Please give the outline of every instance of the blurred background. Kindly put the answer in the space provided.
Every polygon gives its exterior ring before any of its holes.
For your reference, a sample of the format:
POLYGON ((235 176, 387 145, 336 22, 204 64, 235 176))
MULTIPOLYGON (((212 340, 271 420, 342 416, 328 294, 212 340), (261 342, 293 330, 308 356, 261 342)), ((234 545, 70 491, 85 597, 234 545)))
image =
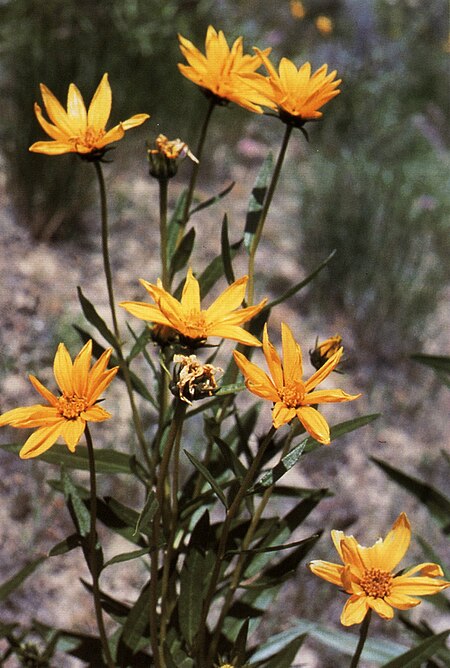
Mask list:
MULTIPOLYGON (((307 274, 336 248, 336 256, 308 289, 288 303, 292 313, 281 312, 280 317, 297 319, 313 346, 315 335, 343 334, 350 391, 363 390, 366 412, 383 412, 379 426, 356 437, 333 461, 305 462, 305 483, 337 485, 335 501, 326 500, 325 529, 350 527, 366 502, 369 515, 357 525, 360 532, 376 526, 367 543, 386 531, 401 509, 416 511, 420 529, 439 545, 439 532, 428 524, 428 516, 368 463, 368 454, 380 456, 442 490, 448 478, 439 449, 448 446, 448 396, 431 371, 412 362, 411 353, 448 354, 450 274, 449 75, 448 2, 441 0, 282 0, 275 3, 259 0, 1 0, 0 5, 0 94, 1 219, 5 253, 0 261, 2 314, 1 411, 23 403, 22 373, 36 372, 53 357, 56 342, 64 337, 77 341, 71 327, 77 307, 73 279, 88 275, 93 286, 102 284, 100 252, 92 230, 98 230, 97 193, 91 170, 74 156, 50 157, 28 153, 28 146, 44 137, 33 113, 33 102, 40 101, 39 82, 44 82, 64 103, 69 82, 75 82, 88 102, 104 72, 108 72, 113 92, 111 125, 136 113, 151 113, 151 121, 121 142, 108 169, 114 225, 118 238, 115 265, 118 283, 126 273, 138 296, 135 271, 130 278, 129 262, 141 262, 146 278, 156 278, 158 256, 154 249, 154 268, 140 257, 149 242, 139 237, 157 215, 157 190, 149 196, 144 142, 162 132, 172 138, 179 136, 194 149, 206 104, 198 89, 177 71, 179 32, 203 49, 207 25, 223 30, 229 42, 243 34, 245 51, 272 46, 274 62, 285 55, 299 64, 308 59, 315 70, 325 62, 342 77, 341 94, 326 107, 322 122, 308 125, 309 143, 298 133, 292 138, 261 252, 274 266, 259 278, 270 292, 307 274), (353 507, 352 495, 367 484, 373 489, 353 507), (376 521, 381 488, 386 496, 385 507, 376 521), (55 298, 52 291, 57 283, 68 284, 55 298), (76 276, 60 275, 71 263, 76 276), (130 255, 118 258, 124 247, 130 255), (283 261, 272 262, 276 252, 283 261), (316 471, 321 466, 326 482, 316 471)), ((274 118, 261 118, 230 105, 212 125, 199 188, 212 195, 233 179, 238 180, 231 205, 233 238, 240 238, 251 185, 268 150, 277 151, 283 127, 274 118)), ((296 591, 287 595, 296 614, 337 624, 338 606, 322 582, 319 590, 302 574, 303 597, 296 591), (304 591, 312 603, 305 606, 304 591)), ((30 494, 15 461, 3 460, 16 477, 14 485, 3 482, 3 491, 30 503, 30 494)), ((220 212, 202 220, 206 230, 218 229, 220 212)), ((212 253, 205 232, 197 254, 207 257, 212 253)), ((322 557, 334 558, 329 545, 323 545, 322 557)), ((43 485, 42 474, 35 473, 35 489, 43 485)), ((180 171, 180 188, 190 170, 180 171)), ((16 522, 31 521, 37 517, 27 514, 16 522)))

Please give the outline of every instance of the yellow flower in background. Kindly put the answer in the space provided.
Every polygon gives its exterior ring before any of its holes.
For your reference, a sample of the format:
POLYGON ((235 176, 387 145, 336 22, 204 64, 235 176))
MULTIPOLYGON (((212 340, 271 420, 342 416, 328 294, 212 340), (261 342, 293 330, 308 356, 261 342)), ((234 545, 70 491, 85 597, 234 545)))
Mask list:
POLYGON ((330 432, 328 424, 325 419, 313 405, 318 404, 351 401, 362 395, 350 395, 339 389, 313 391, 333 370, 338 364, 343 352, 342 348, 338 349, 327 362, 306 381, 301 380, 303 373, 301 348, 295 340, 289 327, 283 322, 281 326, 283 363, 268 337, 267 326, 265 324, 263 339, 263 350, 272 380, 265 372, 239 352, 234 351, 235 360, 245 379, 245 383, 249 391, 258 396, 274 403, 272 414, 274 428, 278 428, 297 417, 307 431, 319 442, 325 444, 330 444, 330 432))
MULTIPOLYGON (((205 54, 201 53, 189 40, 179 34, 180 50, 190 65, 178 64, 180 72, 187 78, 217 98, 217 103, 222 104, 231 101, 253 112, 262 113, 261 104, 267 104, 266 97, 249 84, 264 78, 255 71, 262 65, 259 57, 243 53, 243 36, 238 37, 230 48, 222 31, 217 32, 213 27, 208 26, 205 44, 205 54)), ((270 48, 260 52, 266 55, 270 54, 270 48)))
POLYGON ((329 338, 319 343, 316 339, 316 344, 314 349, 309 351, 311 364, 317 369, 321 368, 342 346, 342 338, 339 334, 329 338))
POLYGON ((203 345, 206 339, 211 336, 234 340, 250 346, 261 346, 259 340, 239 326, 259 313, 266 303, 266 298, 257 305, 245 308, 238 309, 244 299, 248 277, 244 276, 232 284, 205 310, 201 310, 200 291, 199 283, 189 267, 180 302, 162 287, 162 282, 158 279, 156 286, 140 278, 141 283, 155 302, 154 305, 143 302, 136 302, 124 301, 119 304, 133 315, 143 320, 172 328, 179 333, 181 342, 192 347, 203 345))
POLYGON ((55 444, 58 438, 62 437, 70 451, 74 452, 88 421, 100 422, 110 418, 111 414, 97 404, 101 394, 109 385, 118 371, 118 367, 107 369, 112 349, 106 350, 91 368, 92 341, 88 341, 76 357, 73 362, 64 344, 60 343, 55 357, 53 369, 55 378, 62 394, 58 397, 41 384, 39 380, 31 374, 29 378, 33 386, 50 405, 37 404, 30 406, 13 409, 0 416, 0 426, 10 425, 17 428, 31 428, 36 430, 26 441, 19 454, 22 459, 26 459, 39 456, 55 444))
POLYGON ((360 546, 352 535, 347 536, 341 531, 332 530, 332 539, 342 561, 342 565, 319 560, 310 562, 309 567, 314 574, 344 589, 350 596, 345 605, 341 617, 341 623, 345 626, 361 623, 368 611, 372 609, 381 617, 388 620, 393 618, 394 608, 405 610, 416 606, 422 602, 415 596, 433 595, 450 586, 450 582, 435 579, 444 575, 441 567, 434 563, 423 563, 408 569, 396 576, 393 572, 403 558, 409 546, 411 534, 410 524, 405 513, 401 513, 384 540, 380 539, 371 547, 360 546))
POLYGON ((149 114, 137 114, 113 127, 108 132, 105 128, 111 112, 112 100, 112 95, 107 72, 102 78, 87 111, 80 92, 73 82, 68 88, 67 112, 53 94, 44 84, 40 85, 43 100, 50 122, 43 117, 41 108, 36 102, 34 108, 37 119, 44 131, 51 137, 52 141, 38 141, 30 147, 29 151, 51 155, 58 155, 68 153, 76 153, 83 156, 100 157, 105 151, 107 145, 123 138, 125 131, 140 125, 149 118, 149 114))
POLYGON ((324 64, 315 72, 311 75, 311 66, 308 61, 299 68, 290 60, 286 58, 281 59, 278 73, 265 53, 255 47, 255 51, 260 57, 270 75, 254 82, 259 92, 270 101, 268 105, 273 109, 277 109, 280 118, 283 122, 300 128, 305 122, 321 118, 323 114, 319 109, 329 101, 340 93, 339 86, 341 79, 336 79, 336 69, 327 75, 328 66, 324 64))
POLYGON ((328 17, 324 15, 319 15, 315 20, 315 25, 318 31, 323 35, 330 35, 333 31, 333 21, 328 17))
POLYGON ((306 11, 303 4, 300 0, 290 0, 290 10, 291 14, 294 19, 300 20, 304 18, 306 14, 306 11))

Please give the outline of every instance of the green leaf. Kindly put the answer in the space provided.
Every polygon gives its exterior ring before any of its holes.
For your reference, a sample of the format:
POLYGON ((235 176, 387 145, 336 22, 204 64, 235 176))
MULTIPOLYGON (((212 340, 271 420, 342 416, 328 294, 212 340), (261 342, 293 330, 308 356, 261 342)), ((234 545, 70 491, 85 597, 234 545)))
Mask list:
POLYGON ((226 278, 229 284, 231 284, 236 281, 232 265, 232 256, 231 247, 229 242, 228 229, 228 218, 226 213, 223 219, 221 231, 221 254, 223 263, 224 271, 226 278))
POLYGON ((229 193, 233 188, 236 182, 232 181, 226 188, 217 195, 210 198, 204 201, 199 204, 189 212, 189 219, 196 213, 208 207, 213 205, 219 201, 229 193))
MULTIPOLYGON (((60 444, 56 444, 49 450, 39 456, 39 459, 51 464, 58 465, 64 465, 67 469, 89 470, 89 465, 87 449, 83 446, 78 446, 75 452, 71 453, 65 445, 60 444)), ((95 451, 96 473, 124 473, 129 474, 132 472, 130 468, 130 456, 120 452, 108 449, 100 449, 95 451)), ((9 452, 17 453, 23 445, 19 444, 2 444, 0 447, 9 452)))
POLYGON ((135 338, 135 342, 127 358, 127 362, 129 363, 143 351, 150 342, 152 342, 151 331, 147 325, 137 337, 131 329, 132 336, 135 338))
POLYGON ((61 474, 64 496, 69 507, 69 510, 77 530, 80 536, 84 537, 88 536, 90 529, 90 514, 78 491, 69 476, 63 468, 61 474))
POLYGON ((388 477, 393 480, 402 487, 413 494, 417 499, 423 503, 437 523, 441 526, 443 533, 450 534, 450 500, 432 486, 423 482, 418 479, 408 475, 384 462, 374 457, 369 458, 385 472, 388 477))
POLYGON ((180 591, 178 603, 178 619, 181 632, 189 646, 192 646, 199 629, 202 614, 203 598, 205 586, 205 556, 201 554, 199 550, 191 548, 184 562, 180 577, 180 591))
POLYGON ((269 153, 262 165, 251 193, 247 213, 244 234, 244 246, 249 253, 258 225, 268 187, 273 171, 273 154, 269 153))
POLYGON ((189 260, 194 246, 195 236, 195 229, 191 228, 184 236, 174 253, 170 265, 170 273, 172 277, 179 271, 185 267, 189 260))
POLYGON ((421 354, 415 354, 411 355, 411 359, 418 362, 422 364, 430 367, 440 375, 447 383, 450 382, 450 357, 444 356, 440 356, 421 354))
MULTIPOLYGON (((213 259, 199 277, 199 282, 201 289, 202 299, 206 296, 225 271, 224 266, 224 261, 221 252, 221 254, 213 259)), ((236 254, 242 243, 242 240, 233 243, 229 248, 230 263, 236 254)))
POLYGON ((130 658, 141 647, 143 638, 149 638, 149 608, 150 604, 149 591, 149 583, 147 582, 142 589, 138 598, 130 611, 123 627, 119 640, 117 654, 119 661, 127 665, 126 660, 130 658))
POLYGON ((445 646, 446 639, 450 633, 450 629, 449 629, 428 638, 415 647, 383 665, 383 668, 421 668, 425 660, 429 659, 441 648, 445 646))
POLYGON ((327 258, 312 272, 304 279, 289 289, 279 297, 270 302, 263 308, 261 313, 265 313, 270 310, 274 307, 290 298, 311 282, 320 271, 329 263, 334 256, 336 252, 334 249, 327 258))
POLYGON ((93 305, 83 294, 81 288, 77 285, 77 290, 78 296, 83 313, 86 318, 115 350, 119 350, 119 345, 115 336, 107 326, 105 322, 97 312, 93 305))
POLYGON ((36 570, 38 566, 46 560, 46 556, 42 556, 28 563, 23 567, 11 578, 0 585, 0 601, 4 600, 20 586, 24 580, 36 570))
POLYGON ((289 643, 281 650, 266 664, 265 668, 291 668, 299 649, 306 638, 304 633, 289 643))
POLYGON ((181 225, 187 194, 187 189, 185 189, 178 198, 176 202, 175 208, 168 224, 168 240, 167 253, 169 262, 170 262, 174 254, 181 225))
POLYGON ((58 543, 50 550, 48 555, 49 557, 64 554, 82 545, 82 539, 78 533, 72 534, 62 541, 58 543))
POLYGON ((269 471, 263 475, 259 482, 257 482, 253 488, 249 490, 249 493, 253 493, 265 488, 272 486, 274 484, 298 462, 304 452, 308 439, 306 439, 297 445, 269 471))
POLYGON ((152 524, 152 520, 157 510, 159 505, 154 492, 151 489, 148 494, 144 505, 136 523, 134 533, 142 532, 147 533, 150 531, 152 524))
POLYGON ((147 547, 141 549, 119 554, 115 556, 110 559, 104 564, 103 569, 104 569, 108 566, 119 563, 132 560, 149 554, 149 548, 147 547))
POLYGON ((190 453, 186 450, 184 450, 185 454, 194 466, 206 480, 212 488, 226 509, 228 508, 227 501, 225 496, 221 488, 217 483, 213 476, 208 470, 194 455, 190 453))

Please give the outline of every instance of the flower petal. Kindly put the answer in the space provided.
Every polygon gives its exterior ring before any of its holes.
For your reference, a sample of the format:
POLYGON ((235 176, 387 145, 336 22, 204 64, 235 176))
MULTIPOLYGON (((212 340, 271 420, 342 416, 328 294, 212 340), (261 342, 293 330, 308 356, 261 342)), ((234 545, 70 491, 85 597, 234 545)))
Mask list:
POLYGON ((338 389, 333 390, 323 390, 313 391, 306 394, 303 400, 303 403, 312 405, 317 404, 342 402, 351 401, 359 398, 362 394, 352 395, 348 394, 342 390, 338 389))
POLYGON ((27 440, 19 452, 19 457, 22 459, 32 458, 40 455, 53 446, 60 435, 62 427, 65 421, 62 418, 61 421, 49 427, 43 427, 35 431, 27 440))
POLYGON ((34 376, 30 374, 29 379, 33 386, 36 390, 51 406, 55 406, 58 404, 58 400, 56 396, 50 391, 34 376))
POLYGON ((297 381, 301 380, 303 374, 302 365, 302 355, 300 346, 295 340, 291 330, 288 325, 283 322, 281 322, 281 328, 283 359, 284 383, 286 385, 293 381, 297 381))
MULTIPOLYGON (((239 279, 227 287, 223 293, 216 299, 206 311, 206 315, 208 322, 212 322, 218 320, 238 308, 242 303, 245 297, 248 276, 244 276, 239 279)), ((234 324, 240 324, 244 321, 239 322, 234 324)))
POLYGON ((308 565, 311 571, 316 575, 329 582, 338 586, 342 586, 342 573, 345 568, 341 565, 335 564, 330 562, 319 560, 312 560, 308 565))
POLYGON ((66 143, 68 135, 56 126, 50 123, 43 117, 41 109, 39 105, 36 102, 34 105, 34 109, 36 117, 39 123, 46 133, 53 139, 60 142, 66 143))
POLYGON ((349 626, 361 623, 366 615, 369 608, 367 598, 366 596, 351 596, 347 601, 341 614, 340 622, 345 626, 349 626))
POLYGON ((29 147, 29 151, 49 155, 63 155, 61 154, 76 152, 74 146, 68 143, 55 141, 39 141, 34 143, 29 147))
POLYGON ((343 353, 343 347, 341 347, 328 359, 326 363, 311 376, 305 383, 305 389, 308 394, 312 390, 326 378, 336 367, 338 365, 343 353))
POLYGON ((181 297, 181 304, 185 313, 199 313, 201 309, 200 292, 199 282, 194 276, 191 268, 189 268, 187 274, 181 297))
POLYGON ((260 347, 261 343, 257 338, 239 326, 219 323, 219 324, 211 326, 206 332, 207 336, 215 336, 235 341, 249 346, 260 347))
POLYGON ((89 340, 83 347, 81 351, 77 355, 74 360, 72 373, 73 385, 74 391, 78 397, 82 397, 86 396, 87 392, 90 364, 91 364, 92 346, 92 340, 89 340))
POLYGON ((61 435, 64 439, 70 452, 74 452, 77 445, 81 437, 84 432, 86 425, 85 420, 80 417, 76 418, 78 419, 65 420, 61 430, 61 435))
POLYGON ((394 611, 392 607, 382 598, 367 597, 367 602, 370 608, 374 610, 378 615, 384 619, 388 620, 392 619, 394 615, 394 611))
POLYGON ((71 358, 64 344, 60 343, 55 356, 53 368, 55 378, 61 391, 62 392, 68 395, 72 395, 74 392, 72 371, 73 367, 71 358))
POLYGON ((95 92, 88 110, 88 126, 97 131, 105 129, 107 123, 110 115, 112 103, 112 94, 110 85, 108 79, 108 74, 105 72, 95 92))
POLYGON ((118 304, 128 312, 136 317, 146 321, 169 326, 173 326, 171 321, 163 314, 157 306, 145 303, 146 302, 131 302, 125 301, 118 304))
POLYGON ((279 398, 277 391, 267 374, 256 365, 251 362, 241 353, 237 351, 233 351, 233 355, 237 365, 244 376, 247 388, 253 393, 262 398, 277 402, 279 398))
POLYGON ((275 348, 268 338, 267 322, 264 326, 263 337, 263 350, 269 370, 273 379, 274 383, 277 388, 282 388, 284 384, 283 377, 283 370, 280 358, 275 348))
POLYGON ((67 111, 71 124, 76 128, 77 134, 82 134, 86 130, 87 124, 87 114, 85 105, 83 99, 79 90, 75 84, 71 83, 69 87, 67 101, 67 111))
POLYGON ((95 405, 90 407, 85 411, 81 415, 82 418, 87 421, 97 422, 101 422, 111 418, 112 416, 111 414, 100 406, 95 405))
POLYGON ((145 122, 146 120, 150 118, 150 114, 142 113, 140 114, 136 114, 126 120, 121 122, 121 125, 125 131, 139 126, 145 122))
POLYGON ((328 424, 324 417, 314 408, 307 406, 303 406, 296 409, 296 413, 298 418, 308 433, 319 442, 326 445, 330 444, 330 432, 328 424))
POLYGON ((276 429, 280 428, 282 425, 287 424, 295 417, 296 413, 296 409, 287 407, 283 402, 279 401, 273 406, 272 415, 273 425, 276 429))
POLYGON ((58 128, 68 137, 72 136, 77 134, 76 126, 72 124, 71 120, 67 113, 52 92, 44 84, 40 84, 40 88, 45 108, 50 119, 54 124, 58 128))

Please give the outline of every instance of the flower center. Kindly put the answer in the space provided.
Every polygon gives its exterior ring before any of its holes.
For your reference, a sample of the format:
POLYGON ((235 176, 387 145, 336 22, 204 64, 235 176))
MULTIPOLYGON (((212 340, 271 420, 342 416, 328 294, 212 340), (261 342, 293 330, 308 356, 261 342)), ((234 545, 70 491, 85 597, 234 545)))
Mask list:
POLYGON ((296 408, 304 404, 303 403, 305 393, 304 384, 301 382, 296 382, 294 381, 283 387, 280 392, 280 398, 283 403, 289 408, 296 408))
POLYGON ((89 126, 84 132, 84 134, 71 138, 70 141, 75 145, 75 149, 78 145, 82 145, 89 149, 95 149, 99 141, 104 137, 105 133, 104 129, 95 130, 89 126))
POLYGON ((79 397, 76 395, 69 396, 65 395, 61 395, 58 400, 58 409, 60 413, 64 418, 69 419, 74 419, 78 418, 83 411, 88 407, 88 400, 84 397, 79 397))
POLYGON ((373 568, 365 571, 364 575, 360 582, 360 585, 366 594, 375 598, 382 598, 390 594, 393 578, 389 572, 373 568))
POLYGON ((203 312, 190 312, 184 321, 184 328, 181 333, 185 336, 192 339, 201 338, 206 338, 207 335, 206 330, 206 320, 203 312))

